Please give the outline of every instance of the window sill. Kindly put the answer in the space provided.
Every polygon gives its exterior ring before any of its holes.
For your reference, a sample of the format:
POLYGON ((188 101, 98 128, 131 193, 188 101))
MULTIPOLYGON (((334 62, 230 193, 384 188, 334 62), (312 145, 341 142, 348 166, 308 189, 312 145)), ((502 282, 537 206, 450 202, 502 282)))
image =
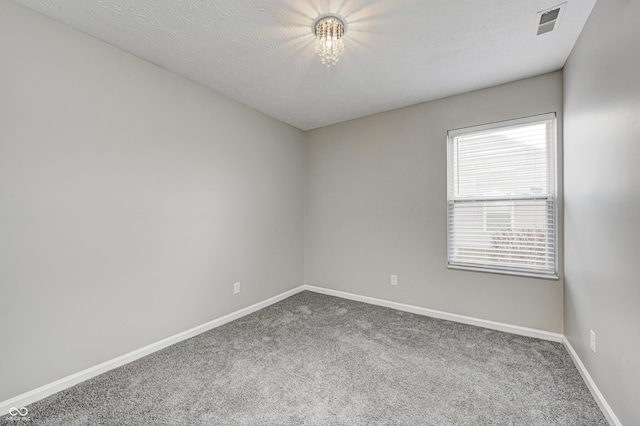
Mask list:
POLYGON ((558 281, 560 277, 556 274, 546 274, 529 272, 521 271, 513 271, 497 269, 477 267, 471 266, 459 265, 455 265, 449 264, 447 269, 470 271, 475 272, 490 273, 495 274, 516 276, 540 279, 549 280, 553 280, 558 281))

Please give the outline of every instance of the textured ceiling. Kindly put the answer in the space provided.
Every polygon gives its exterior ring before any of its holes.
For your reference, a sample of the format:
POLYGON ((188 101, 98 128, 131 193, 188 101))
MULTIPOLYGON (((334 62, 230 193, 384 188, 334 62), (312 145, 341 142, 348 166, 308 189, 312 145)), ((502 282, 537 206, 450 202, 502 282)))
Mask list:
POLYGON ((106 42, 301 129, 307 130, 351 119, 545 73, 562 68, 594 5, 597 0, 568 0, 557 31, 535 37, 537 12, 560 4, 563 0, 316 0, 16 0, 22 4, 106 42), (327 12, 337 13, 346 19, 345 51, 337 65, 330 68, 323 66, 315 53, 311 24, 316 17, 327 12))

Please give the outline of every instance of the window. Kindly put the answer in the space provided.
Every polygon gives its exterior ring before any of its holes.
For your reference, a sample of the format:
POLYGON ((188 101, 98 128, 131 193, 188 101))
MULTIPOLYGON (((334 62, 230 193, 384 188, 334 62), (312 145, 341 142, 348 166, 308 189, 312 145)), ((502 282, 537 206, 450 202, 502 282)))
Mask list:
POLYGON ((493 124, 448 131, 448 264, 450 268, 466 269, 551 278, 557 278, 556 175, 556 114, 542 115, 493 124))

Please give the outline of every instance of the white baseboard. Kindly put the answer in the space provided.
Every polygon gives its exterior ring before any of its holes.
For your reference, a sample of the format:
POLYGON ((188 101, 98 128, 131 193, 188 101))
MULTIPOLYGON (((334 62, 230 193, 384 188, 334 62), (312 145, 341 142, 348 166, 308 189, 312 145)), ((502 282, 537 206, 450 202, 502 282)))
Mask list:
POLYGON ((578 355, 567 338, 564 335, 562 341, 570 355, 575 365, 604 415, 612 426, 622 426, 622 424, 619 420, 602 394, 591 377, 578 355))
POLYGON ((556 333, 486 320, 419 307, 315 286, 303 285, 268 299, 206 323, 151 344, 95 366, 63 378, 51 383, 32 390, 0 403, 0 415, 8 414, 12 407, 23 407, 103 373, 116 368, 174 344, 220 326, 269 306, 305 290, 385 307, 427 316, 525 336, 563 343, 567 349, 572 359, 606 418, 614 426, 622 426, 611 408, 604 398, 575 351, 564 335, 556 333))
POLYGON ((563 343, 582 377, 604 415, 612 426, 623 426, 620 422, 591 377, 567 338, 562 334, 496 322, 414 306, 335 290, 308 285, 304 285, 303 289, 319 293, 390 308, 422 315, 491 329, 546 340, 563 343))
POLYGON ((391 308, 412 313, 465 324, 477 326, 485 328, 519 335, 557 342, 563 342, 563 334, 502 323, 471 317, 439 311, 426 308, 389 301, 320 287, 304 285, 303 288, 310 291, 342 298, 391 308))
POLYGON ((81 371, 7 400, 0 402, 0 415, 8 414, 12 407, 20 408, 61 391, 103 373, 116 368, 174 344, 225 324, 276 303, 304 290, 304 286, 300 286, 245 308, 156 342, 118 357, 81 371))

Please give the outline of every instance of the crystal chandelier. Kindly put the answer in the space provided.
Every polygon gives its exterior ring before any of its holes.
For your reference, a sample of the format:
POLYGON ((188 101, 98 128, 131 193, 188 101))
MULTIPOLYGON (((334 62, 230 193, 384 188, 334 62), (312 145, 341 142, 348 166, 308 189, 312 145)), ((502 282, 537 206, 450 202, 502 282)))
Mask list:
POLYGON ((315 49, 321 59, 323 64, 329 67, 336 64, 339 60, 339 56, 344 52, 343 36, 346 31, 345 21, 340 16, 329 14, 318 17, 314 22, 312 28, 316 38, 316 42, 315 49))

